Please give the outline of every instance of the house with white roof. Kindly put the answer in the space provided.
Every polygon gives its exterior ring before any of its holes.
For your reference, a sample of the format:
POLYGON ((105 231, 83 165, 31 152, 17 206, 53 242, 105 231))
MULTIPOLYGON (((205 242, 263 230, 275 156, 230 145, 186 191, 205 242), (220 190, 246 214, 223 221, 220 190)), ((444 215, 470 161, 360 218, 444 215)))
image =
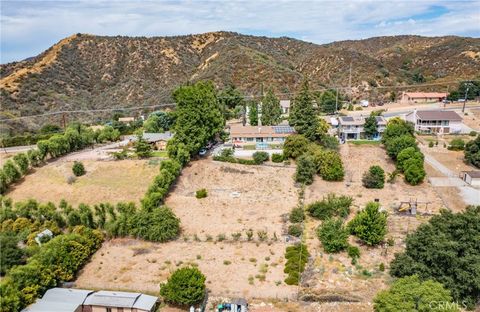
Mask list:
POLYGON ((413 123, 416 131, 424 133, 434 133, 441 134, 456 133, 460 133, 462 128, 462 117, 453 111, 431 110, 420 111, 414 110, 405 116, 406 121, 413 123))

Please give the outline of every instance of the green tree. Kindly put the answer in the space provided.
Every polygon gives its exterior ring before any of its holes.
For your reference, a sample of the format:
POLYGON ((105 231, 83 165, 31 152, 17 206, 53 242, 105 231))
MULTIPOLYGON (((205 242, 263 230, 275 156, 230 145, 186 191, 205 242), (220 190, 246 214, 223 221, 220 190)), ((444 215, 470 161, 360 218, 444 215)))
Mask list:
POLYGON ((424 179, 426 175, 423 164, 423 160, 421 163, 418 159, 413 158, 406 161, 405 161, 403 166, 405 179, 406 182, 412 185, 417 185, 421 183, 424 179))
POLYGON ((382 135, 382 143, 387 144, 391 139, 399 137, 404 135, 408 135, 413 136, 414 130, 413 124, 405 121, 398 117, 397 117, 390 119, 387 124, 386 128, 382 135))
POLYGON ((315 140, 317 130, 319 127, 319 122, 316 115, 315 109, 313 106, 313 97, 309 90, 308 81, 304 81, 302 85, 301 90, 295 98, 289 115, 289 122, 291 126, 293 126, 298 133, 305 135, 305 137, 311 140, 315 140))
POLYGON ((29 161, 27 155, 24 153, 19 153, 15 155, 14 155, 13 159, 20 171, 22 175, 24 175, 28 172, 29 168, 29 161))
POLYGON ((330 218, 325 221, 318 227, 317 231, 317 235, 319 239, 322 243, 325 252, 330 253, 336 253, 341 251, 347 248, 348 244, 348 231, 344 228, 342 219, 338 219, 330 218))
POLYGON ((460 150, 464 150, 465 146, 465 142, 461 139, 460 138, 456 138, 451 141, 449 146, 448 147, 449 150, 460 151, 460 150))
POLYGON ((419 226, 416 231, 406 237, 406 248, 404 252, 396 255, 390 266, 390 275, 397 277, 403 277, 416 274, 423 280, 432 279, 442 284, 451 291, 454 300, 461 302, 464 300, 471 309, 477 304, 480 297, 480 271, 479 267, 480 259, 480 214, 480 206, 469 206, 464 212, 456 213, 443 209, 439 215, 435 215, 426 223, 419 226))
POLYGON ((257 164, 261 164, 264 162, 269 160, 269 155, 267 152, 261 151, 255 151, 252 156, 255 163, 257 164))
POLYGON ((145 132, 154 133, 162 133, 165 131, 169 130, 172 126, 174 122, 174 118, 172 113, 169 113, 161 111, 157 111, 150 114, 147 119, 143 125, 145 132))
POLYGON ((175 136, 168 142, 167 147, 169 156, 174 159, 182 158, 182 165, 185 165, 185 152, 192 156, 198 154, 199 150, 205 146, 208 141, 212 140, 222 131, 224 124, 224 119, 217 99, 215 87, 212 82, 198 82, 194 84, 182 86, 176 89, 172 94, 176 104, 176 120, 174 128, 175 136))
POLYGON ((369 202, 364 209, 357 214, 348 224, 347 228, 352 235, 355 235, 367 244, 371 246, 376 245, 382 242, 387 232, 387 213, 379 210, 381 204, 374 202, 369 202))
POLYGON ((248 116, 249 124, 253 126, 257 126, 258 124, 258 103, 252 100, 253 101, 249 101, 248 105, 249 109, 248 116))
POLYGON ((3 171, 5 175, 7 183, 8 184, 14 183, 14 182, 18 181, 21 177, 21 173, 15 165, 13 161, 11 160, 7 160, 3 167, 3 171))
POLYGON ((27 151, 27 155, 29 163, 34 167, 38 167, 40 165, 41 161, 41 155, 39 150, 37 149, 31 149, 27 151))
POLYGON ((328 90, 326 91, 321 93, 321 95, 317 97, 317 103, 319 103, 319 108, 321 112, 328 114, 334 114, 337 110, 341 110, 342 109, 341 100, 337 101, 336 91, 334 90, 328 90))
POLYGON ((415 275, 397 279, 389 289, 379 292, 374 299, 374 311, 381 312, 426 311, 424 312, 439 310, 449 312, 459 311, 458 305, 453 304, 451 295, 449 290, 445 289, 443 285, 432 280, 421 281, 418 276, 415 275))
POLYGON ((376 115, 372 112, 369 117, 368 116, 365 120, 364 129, 365 135, 368 137, 366 138, 371 138, 378 134, 377 133, 379 132, 377 131, 378 123, 376 119, 376 115))
POLYGON ((295 176, 295 181, 301 183, 309 185, 313 183, 314 176, 316 171, 316 169, 313 157, 310 155, 303 155, 297 158, 297 164, 295 176))
POLYGON ((261 124, 267 126, 280 124, 282 112, 279 99, 273 94, 273 89, 269 89, 264 97, 263 96, 261 110, 262 111, 261 116, 261 124))
POLYGON ((415 138, 409 135, 403 135, 398 137, 390 139, 386 145, 387 150, 387 154, 393 159, 395 160, 397 159, 397 155, 403 150, 407 148, 412 147, 418 150, 417 144, 415 138))
POLYGON ((362 180, 364 187, 368 188, 381 189, 384 187, 385 177, 385 173, 383 169, 379 166, 375 165, 370 167, 368 171, 364 173, 362 180))
POLYGON ((466 161, 471 164, 477 167, 478 168, 480 168, 480 135, 478 135, 475 139, 470 141, 465 145, 464 156, 466 161))
POLYGON ((415 147, 409 147, 400 151, 400 152, 397 156, 396 166, 398 170, 403 171, 404 169, 404 165, 407 160, 414 159, 418 160, 419 163, 423 163, 424 157, 424 155, 415 147))
POLYGON ((224 114, 226 120, 230 112, 233 110, 237 110, 238 111, 240 107, 244 107, 245 105, 244 97, 241 91, 237 89, 234 85, 229 85, 220 91, 218 95, 218 100, 222 111, 224 114))
POLYGON ((86 172, 85 168, 82 162, 76 161, 75 160, 72 169, 72 171, 76 177, 81 176, 85 174, 86 172))
POLYGON ((344 170, 342 161, 340 155, 337 151, 325 149, 316 149, 313 154, 314 160, 316 167, 317 172, 324 180, 329 181, 339 181, 343 180, 344 176, 344 170))
POLYGON ((0 169, 0 194, 4 194, 7 190, 9 185, 7 177, 3 170, 4 169, 0 169))
POLYGON ((152 156, 152 148, 150 144, 144 139, 141 133, 138 133, 137 138, 137 139, 134 144, 135 150, 135 154, 140 158, 147 158, 152 156))
POLYGON ((0 264, 1 262, 0 271, 0 275, 4 275, 11 267, 22 264, 25 254, 25 252, 20 248, 18 246, 20 239, 12 233, 6 233, 4 232, 0 234, 0 245, 2 250, 0 254, 0 264))
POLYGON ((302 155, 308 150, 310 142, 305 136, 297 134, 295 134, 287 137, 284 143, 283 148, 283 153, 285 158, 292 158, 296 159, 302 155))
POLYGON ((202 301, 205 295, 205 282, 206 278, 197 267, 185 267, 176 270, 168 279, 166 283, 160 285, 160 294, 164 299, 165 301, 186 306, 196 304, 202 301))

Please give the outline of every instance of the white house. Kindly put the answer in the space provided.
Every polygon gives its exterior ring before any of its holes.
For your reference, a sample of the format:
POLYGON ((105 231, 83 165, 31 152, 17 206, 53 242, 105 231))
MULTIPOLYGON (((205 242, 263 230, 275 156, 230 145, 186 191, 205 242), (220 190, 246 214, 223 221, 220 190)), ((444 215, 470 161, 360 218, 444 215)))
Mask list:
POLYGON ((420 111, 414 110, 406 115, 405 118, 408 121, 414 124, 415 131, 426 133, 438 133, 440 134, 457 133, 461 132, 462 126, 462 117, 453 111, 444 111, 438 110, 420 111))
POLYGON ((289 135, 296 133, 292 127, 284 125, 274 126, 244 126, 240 124, 230 125, 230 142, 236 146, 240 146, 252 144, 257 144, 257 149, 268 148, 268 145, 275 144, 282 144, 289 135))
MULTIPOLYGON (((367 117, 359 116, 343 116, 339 117, 338 124, 338 133, 340 140, 344 141, 349 140, 357 140, 366 138, 364 128, 365 121, 367 117)), ((376 116, 377 126, 377 134, 370 139, 379 140, 385 130, 387 122, 383 116, 376 116)))

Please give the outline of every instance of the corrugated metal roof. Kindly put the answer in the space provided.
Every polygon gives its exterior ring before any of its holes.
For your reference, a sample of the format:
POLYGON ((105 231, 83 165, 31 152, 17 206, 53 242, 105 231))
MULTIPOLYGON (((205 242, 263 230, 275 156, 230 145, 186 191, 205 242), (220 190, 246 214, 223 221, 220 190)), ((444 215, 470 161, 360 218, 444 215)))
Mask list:
POLYGON ((89 294, 94 292, 91 290, 73 289, 65 288, 52 288, 47 291, 41 299, 37 300, 37 302, 28 307, 21 311, 28 312, 73 312, 82 304, 89 294))
MULTIPOLYGON (((167 131, 163 133, 143 133, 142 137, 148 142, 151 143, 161 141, 167 141, 171 139, 174 135, 175 134, 169 131, 167 131)), ((125 138, 131 141, 136 141, 138 136, 134 135, 130 135, 125 138)))
POLYGON ((80 304, 66 301, 61 302, 55 301, 46 301, 40 298, 37 302, 22 310, 22 312, 74 312, 78 308, 80 304))
POLYGON ((141 309, 143 310, 150 311, 155 305, 158 299, 157 297, 141 294, 133 306, 133 308, 141 309))
POLYGON ((111 307, 126 307, 131 308, 134 304, 137 299, 141 294, 139 293, 120 292, 106 291, 99 291, 92 294, 85 299, 84 305, 91 305, 111 307))

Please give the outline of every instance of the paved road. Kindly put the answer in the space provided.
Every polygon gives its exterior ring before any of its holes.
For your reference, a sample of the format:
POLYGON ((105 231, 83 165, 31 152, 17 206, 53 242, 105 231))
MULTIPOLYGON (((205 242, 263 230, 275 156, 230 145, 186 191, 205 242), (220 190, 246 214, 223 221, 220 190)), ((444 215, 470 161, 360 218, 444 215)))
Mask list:
POLYGON ((2 152, 7 154, 8 153, 18 153, 27 151, 36 147, 36 145, 31 145, 29 146, 19 146, 3 148, 1 150, 2 152))

